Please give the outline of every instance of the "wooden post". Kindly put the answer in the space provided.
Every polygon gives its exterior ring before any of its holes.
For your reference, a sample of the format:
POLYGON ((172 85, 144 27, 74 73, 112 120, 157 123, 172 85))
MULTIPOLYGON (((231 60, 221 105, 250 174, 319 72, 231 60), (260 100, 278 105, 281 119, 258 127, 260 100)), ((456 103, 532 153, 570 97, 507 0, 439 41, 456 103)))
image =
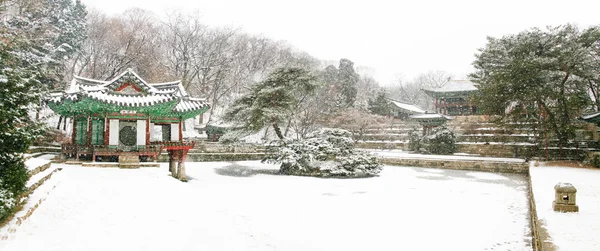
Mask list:
POLYGON ((183 141, 182 128, 182 122, 180 119, 179 126, 179 141, 181 142, 183 141))
POLYGON ((107 149, 109 144, 110 130, 110 119, 106 117, 105 118, 105 125, 104 140, 104 144, 107 149))
POLYGON ((72 122, 73 126, 72 127, 72 142, 75 146, 77 144, 76 139, 76 121, 74 116, 73 115, 72 122))
POLYGON ((91 116, 88 116, 87 122, 88 120, 87 133, 86 131, 87 135, 86 144, 87 146, 91 146, 92 128, 92 121, 91 116))
POLYGON ((150 117, 148 116, 146 123, 146 146, 148 147, 150 144, 150 117))

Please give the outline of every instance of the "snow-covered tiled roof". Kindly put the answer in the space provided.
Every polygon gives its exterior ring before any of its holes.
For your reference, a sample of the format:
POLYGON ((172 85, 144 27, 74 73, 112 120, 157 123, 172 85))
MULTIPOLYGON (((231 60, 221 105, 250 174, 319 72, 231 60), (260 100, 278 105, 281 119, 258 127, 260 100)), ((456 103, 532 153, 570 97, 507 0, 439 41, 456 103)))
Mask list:
POLYGON ((156 83, 150 84, 155 88, 161 90, 175 90, 179 91, 181 96, 188 96, 188 94, 185 90, 185 89, 181 83, 181 81, 173 81, 175 82, 160 83, 156 83))
POLYGON ((586 120, 592 119, 597 117, 600 116, 600 112, 596 113, 595 113, 581 116, 581 119, 586 120))
POLYGON ((103 92, 97 91, 99 92, 86 92, 81 94, 93 99, 101 101, 106 103, 119 105, 122 106, 131 106, 135 107, 152 105, 166 102, 171 101, 177 98, 176 96, 172 95, 121 95, 113 93, 102 91, 103 92))
POLYGON ((434 113, 425 113, 427 114, 423 114, 411 115, 410 118, 417 119, 436 119, 441 118, 449 120, 453 119, 452 118, 448 116, 440 114, 434 113))
POLYGON ((193 99, 184 98, 176 105, 175 110, 175 111, 180 112, 185 112, 195 110, 202 108, 208 107, 208 105, 206 102, 198 100, 191 100, 193 99))
POLYGON ((104 81, 85 78, 76 75, 71 82, 69 87, 66 91, 58 93, 53 93, 47 98, 48 102, 60 103, 64 100, 69 100, 76 103, 81 97, 85 97, 102 102, 115 105, 136 107, 153 105, 171 101, 178 100, 177 104, 172 111, 177 112, 187 112, 210 107, 205 99, 192 98, 185 90, 180 81, 150 84, 146 82, 130 69, 109 81, 104 81), (121 89, 125 88, 124 84, 133 84, 141 92, 132 94, 119 92, 121 89))
POLYGON ((478 90, 475 83, 471 81, 467 80, 451 80, 443 86, 439 88, 424 88, 423 90, 425 91, 441 93, 456 92, 463 92, 474 91, 478 90))
POLYGON ((392 100, 390 100, 393 105, 399 108, 409 111, 417 113, 425 113, 426 111, 422 109, 415 105, 409 104, 404 103, 392 100))

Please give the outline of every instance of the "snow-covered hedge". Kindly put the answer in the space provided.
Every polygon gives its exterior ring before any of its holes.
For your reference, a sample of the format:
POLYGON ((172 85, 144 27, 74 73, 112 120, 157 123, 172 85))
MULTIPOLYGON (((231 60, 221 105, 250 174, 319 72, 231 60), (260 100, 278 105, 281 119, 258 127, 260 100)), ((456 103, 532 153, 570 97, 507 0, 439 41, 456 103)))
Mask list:
POLYGON ((427 136, 426 137, 427 151, 433 154, 451 154, 455 153, 457 149, 456 142, 456 138, 454 132, 447 128, 443 126, 434 129, 432 134, 427 136))
POLYGON ((306 139, 298 140, 288 140, 281 141, 280 145, 276 147, 272 147, 263 162, 281 164, 280 171, 282 173, 292 175, 306 175, 324 177, 367 177, 377 175, 382 169, 376 158, 365 152, 354 150, 354 143, 351 132, 341 129, 322 129, 310 134, 306 139))
POLYGON ((457 149, 456 142, 456 138, 455 134, 451 130, 444 126, 439 126, 441 127, 434 128, 431 134, 426 136, 422 136, 422 134, 416 130, 411 131, 409 134, 409 150, 414 151, 427 153, 444 155, 451 154, 455 153, 457 149))
POLYGON ((409 133, 409 138, 408 149, 411 151, 420 151, 421 148, 423 143, 423 134, 422 130, 416 129, 418 128, 413 128, 409 133))

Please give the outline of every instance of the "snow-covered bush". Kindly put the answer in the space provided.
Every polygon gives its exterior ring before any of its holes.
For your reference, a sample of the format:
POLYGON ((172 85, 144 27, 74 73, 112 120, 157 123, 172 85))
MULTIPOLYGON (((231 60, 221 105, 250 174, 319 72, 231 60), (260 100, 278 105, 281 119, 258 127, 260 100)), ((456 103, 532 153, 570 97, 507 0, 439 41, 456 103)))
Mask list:
POLYGON ((451 154, 455 153, 457 149, 456 144, 456 138, 454 133, 449 129, 443 126, 434 129, 432 134, 425 137, 426 148, 429 153, 436 154, 451 154))
POLYGON ((351 132, 341 129, 321 129, 308 135, 307 139, 297 140, 284 139, 278 147, 272 147, 263 162, 281 164, 280 171, 282 173, 292 175, 306 175, 324 177, 367 177, 377 175, 382 169, 376 158, 365 152, 354 150, 354 143, 351 132))
POLYGON ((454 133, 449 129, 444 126, 434 128, 431 134, 426 136, 422 136, 422 132, 420 130, 414 129, 409 133, 409 144, 408 146, 409 150, 419 152, 433 154, 452 154, 457 151, 456 141, 456 137, 454 133))
POLYGON ((423 135, 422 131, 417 129, 418 128, 413 128, 409 133, 409 138, 408 149, 411 151, 418 151, 421 149, 423 141, 423 135))

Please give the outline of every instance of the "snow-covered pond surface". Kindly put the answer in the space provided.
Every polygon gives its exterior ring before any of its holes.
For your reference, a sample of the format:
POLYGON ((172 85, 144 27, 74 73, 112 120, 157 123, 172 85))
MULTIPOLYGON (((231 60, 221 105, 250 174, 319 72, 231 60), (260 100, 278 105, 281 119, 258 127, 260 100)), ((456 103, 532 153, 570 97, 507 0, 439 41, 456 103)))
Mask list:
POLYGON ((539 167, 532 166, 530 170, 538 218, 541 221, 551 237, 551 242, 560 250, 596 251, 600 249, 600 177, 600 170, 568 167, 555 167, 543 166, 543 162, 539 167), (554 187, 558 182, 565 182, 570 183, 577 189, 576 202, 579 207, 579 212, 575 213, 565 213, 553 212, 552 205, 555 196, 554 187))
POLYGON ((274 175, 277 167, 256 162, 208 162, 186 164, 190 182, 182 183, 168 176, 167 166, 133 170, 66 166, 51 178, 61 180, 43 204, 8 239, 0 242, 0 250, 128 250, 402 250, 531 250, 525 177, 519 175, 402 167, 386 167, 379 177, 364 179, 325 179, 274 175))

